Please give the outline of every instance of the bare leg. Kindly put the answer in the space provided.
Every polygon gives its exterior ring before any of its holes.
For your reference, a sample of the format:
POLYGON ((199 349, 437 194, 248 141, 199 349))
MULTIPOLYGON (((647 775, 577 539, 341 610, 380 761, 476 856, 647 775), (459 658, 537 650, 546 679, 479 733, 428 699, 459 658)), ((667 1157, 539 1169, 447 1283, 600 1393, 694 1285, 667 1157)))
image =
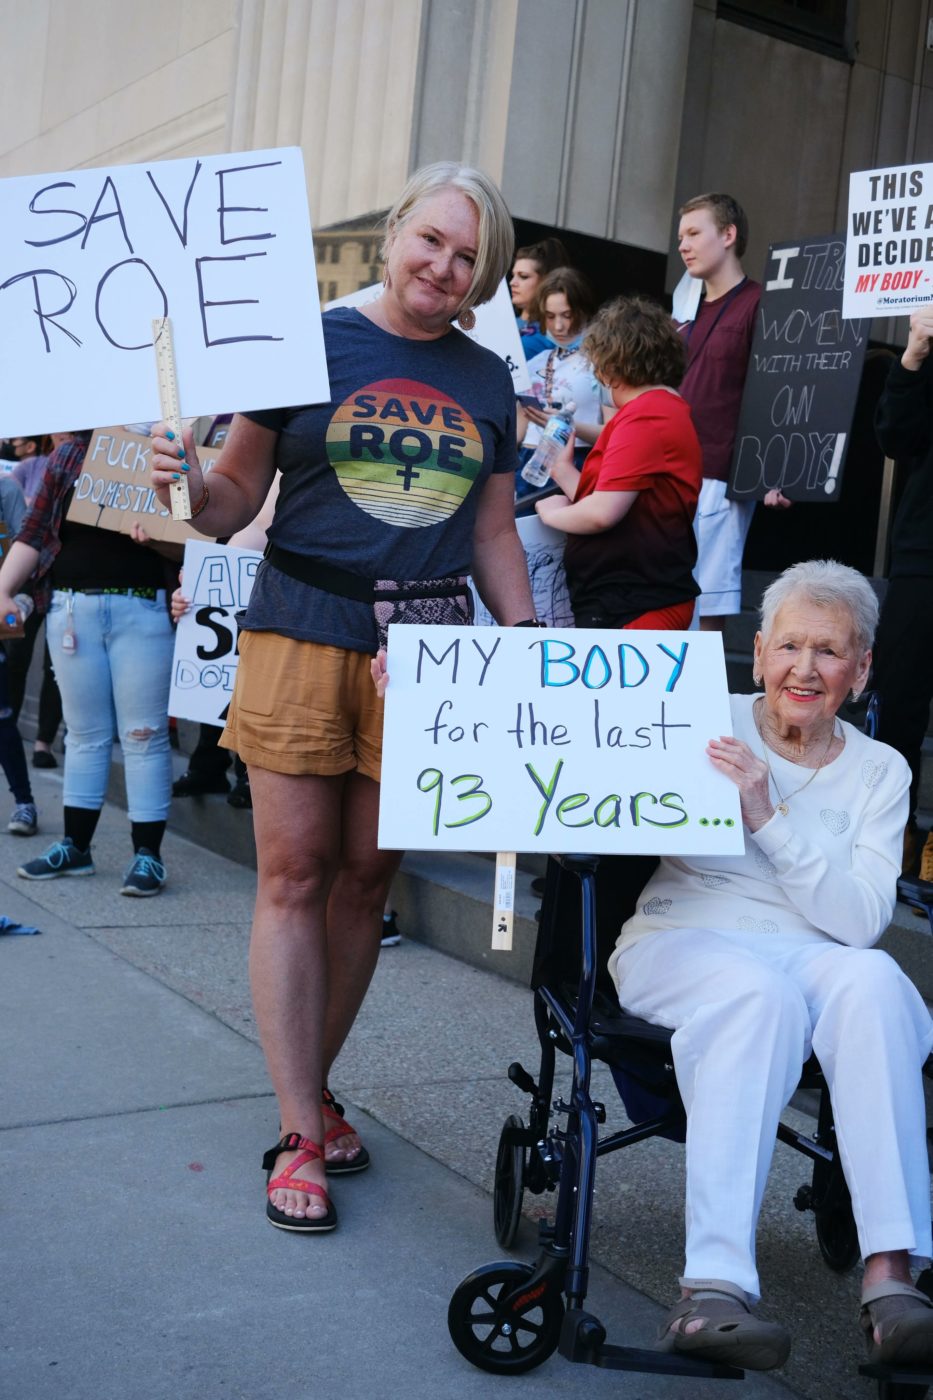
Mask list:
MULTIPOLYGON (((345 778, 278 774, 250 765, 258 864, 257 896, 250 952, 250 972, 254 1005, 260 1038, 279 1105, 282 1131, 298 1132, 319 1144, 323 1139, 321 1099, 324 1010, 328 999, 326 920, 327 900, 339 860, 341 807, 345 778)), ((288 1215, 313 1218, 325 1213, 322 1201, 301 1192, 280 1190, 273 1193, 273 1203, 288 1215)), ((311 1162, 301 1171, 309 1179, 325 1185, 323 1161, 311 1162)), ((281 1153, 275 1170, 279 1172, 294 1158, 296 1153, 281 1153)))
MULTIPOLYGON (((370 983, 379 954, 383 910, 392 879, 398 867, 403 852, 377 849, 379 785, 367 777, 355 773, 347 774, 342 807, 341 862, 330 891, 327 914, 327 940, 328 996, 324 1022, 323 1055, 324 1081, 355 1020, 370 983)), ((354 1157, 361 1143, 354 1133, 328 1144, 327 1160, 338 1161, 354 1157)))

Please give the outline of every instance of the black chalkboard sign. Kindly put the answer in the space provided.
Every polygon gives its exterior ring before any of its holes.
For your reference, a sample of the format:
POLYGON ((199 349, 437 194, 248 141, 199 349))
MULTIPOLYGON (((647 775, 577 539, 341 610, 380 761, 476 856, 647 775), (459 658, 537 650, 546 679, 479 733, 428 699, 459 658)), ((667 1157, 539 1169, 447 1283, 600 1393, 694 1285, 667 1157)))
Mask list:
POLYGON ((790 500, 829 503, 838 499, 869 329, 868 320, 842 320, 845 250, 844 235, 788 241, 770 246, 743 397, 727 494, 734 500, 762 499, 769 490, 778 489, 790 500))

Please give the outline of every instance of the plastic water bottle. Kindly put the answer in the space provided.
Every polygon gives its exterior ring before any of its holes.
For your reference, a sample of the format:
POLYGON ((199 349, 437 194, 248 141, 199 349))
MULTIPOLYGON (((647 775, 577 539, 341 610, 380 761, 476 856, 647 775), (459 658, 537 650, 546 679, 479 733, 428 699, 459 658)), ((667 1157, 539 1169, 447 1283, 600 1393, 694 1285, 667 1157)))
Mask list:
POLYGON ((534 487, 543 487, 549 479, 554 461, 571 438, 575 403, 569 402, 552 413, 542 431, 541 437, 533 455, 521 470, 521 478, 534 487))
MULTIPOLYGON (((17 607, 19 612, 19 621, 24 624, 34 609, 34 601, 30 596, 23 593, 16 594, 13 600, 17 607)), ((5 620, 8 626, 12 627, 17 624, 17 618, 16 614, 7 614, 5 620)))

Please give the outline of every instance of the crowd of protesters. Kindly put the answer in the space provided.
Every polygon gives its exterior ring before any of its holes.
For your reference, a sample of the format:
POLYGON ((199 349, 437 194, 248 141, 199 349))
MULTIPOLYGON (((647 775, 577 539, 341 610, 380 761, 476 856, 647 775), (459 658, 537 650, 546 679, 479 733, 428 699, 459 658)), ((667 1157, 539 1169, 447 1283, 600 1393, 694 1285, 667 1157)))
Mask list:
MULTIPOLYGON (((748 221, 734 197, 713 192, 688 201, 681 210, 677 244, 688 275, 702 285, 696 316, 678 325, 658 303, 629 296, 600 307, 587 279, 555 238, 514 251, 511 221, 498 189, 478 171, 440 162, 413 175, 387 217, 383 294, 360 308, 335 308, 323 318, 332 402, 236 415, 211 475, 203 474, 193 434, 154 424, 150 473, 164 505, 174 482, 187 478, 196 530, 265 551, 241 631, 241 661, 224 731, 204 733, 174 796, 226 790, 226 752, 239 754, 237 786, 254 808, 259 877, 250 964, 257 1023, 280 1110, 278 1139, 265 1154, 267 1220, 278 1229, 316 1234, 338 1223, 326 1178, 361 1172, 370 1157, 327 1085, 329 1072, 366 994, 388 913, 386 898, 401 855, 376 844, 387 623, 465 623, 473 617, 468 575, 499 625, 539 627, 516 523, 519 462, 534 454, 553 412, 572 415, 569 436, 533 506, 542 521, 566 537, 564 560, 575 624, 583 627, 720 630, 741 607, 742 558, 752 507, 729 500, 726 488, 761 289, 742 269, 748 221), (334 427, 343 408, 383 387, 450 405, 475 428, 471 476, 456 499, 443 503, 442 479, 416 493, 404 471, 366 477, 367 494, 351 495, 337 471, 345 439, 334 427), (533 388, 518 405, 503 360, 464 335, 510 269, 514 308, 533 388)), ((61 838, 17 870, 27 881, 94 874, 92 842, 106 793, 114 738, 123 748, 132 852, 120 893, 156 896, 167 882, 161 847, 173 791, 168 708, 174 624, 188 606, 178 572, 180 547, 152 540, 138 524, 126 535, 68 518, 89 435, 11 439, 0 501, 8 537, 0 573, 0 614, 15 632, 0 652, 0 759, 16 805, 7 830, 28 837, 39 828, 12 692, 15 666, 24 676, 41 618, 46 623, 50 686, 57 682, 66 734, 61 838), (33 601, 35 624, 24 618, 23 593, 33 601)), ((915 780, 903 858, 919 861, 915 790, 933 676, 904 669, 905 639, 929 628, 933 446, 930 381, 933 317, 920 313, 879 405, 878 432, 886 451, 920 459, 895 525, 892 579, 878 643, 889 706, 884 737, 908 759, 915 780)), ((711 740, 711 757, 740 788, 745 827, 757 834, 846 747, 835 726, 838 705, 867 679, 872 629, 853 622, 872 609, 871 589, 844 567, 847 611, 839 630, 842 651, 857 634, 859 653, 825 659, 823 643, 806 635, 815 675, 840 671, 833 688, 793 689, 793 704, 829 698, 833 705, 811 706, 819 763, 793 737, 804 723, 783 724, 785 649, 765 627, 755 642, 765 694, 743 739, 711 740), (764 768, 751 751, 763 713, 774 753, 814 774, 774 807, 764 768)), ((672 1314, 669 1340, 681 1351, 717 1332, 716 1315, 760 1345, 745 1317, 755 1286, 730 1280, 672 1314)), ((897 1326, 921 1312, 906 1270, 906 1243, 877 1250, 900 1261, 865 1304, 896 1300, 897 1326)), ((771 618, 835 607, 808 584, 787 586, 771 618)), ((51 701, 32 759, 37 768, 54 763, 51 701)), ((867 1324, 880 1348, 890 1319, 882 1308, 867 1324)), ((917 1329, 925 1355, 933 1349, 933 1322, 924 1314, 917 1329)), ((768 1334, 769 1355, 784 1355, 785 1339, 768 1334)))

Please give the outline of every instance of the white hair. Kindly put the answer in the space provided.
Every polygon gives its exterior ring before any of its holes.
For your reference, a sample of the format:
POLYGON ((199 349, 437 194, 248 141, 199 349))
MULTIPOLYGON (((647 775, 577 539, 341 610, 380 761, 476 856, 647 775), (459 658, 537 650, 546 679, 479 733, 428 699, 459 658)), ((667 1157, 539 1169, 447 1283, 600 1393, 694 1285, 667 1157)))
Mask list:
POLYGON ((760 629, 764 640, 768 639, 779 609, 793 598, 800 597, 818 607, 846 609, 851 619, 853 636, 857 649, 862 654, 872 646, 879 616, 879 604, 874 591, 862 573, 855 569, 832 560, 809 560, 790 566, 763 593, 760 609, 760 629))
POLYGON ((472 280, 460 310, 465 312, 492 299, 511 265, 515 239, 511 217, 501 193, 492 180, 478 169, 450 161, 443 161, 424 166, 412 174, 387 216, 382 256, 387 257, 396 233, 426 199, 446 189, 453 188, 463 193, 475 206, 479 218, 478 244, 472 280))

